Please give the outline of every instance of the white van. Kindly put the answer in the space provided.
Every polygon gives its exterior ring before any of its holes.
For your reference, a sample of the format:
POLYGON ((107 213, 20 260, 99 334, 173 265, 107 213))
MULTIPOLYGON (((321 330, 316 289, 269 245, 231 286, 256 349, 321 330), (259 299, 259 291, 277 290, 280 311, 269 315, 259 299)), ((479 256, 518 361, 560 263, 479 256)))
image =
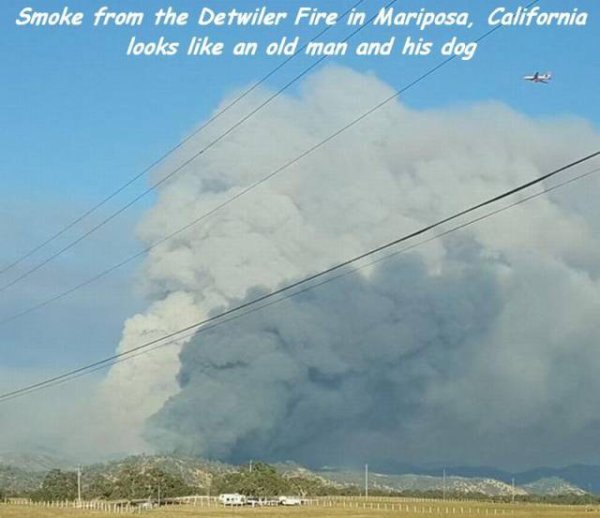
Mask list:
POLYGON ((301 499, 297 497, 284 496, 280 496, 279 499, 279 505, 292 506, 298 506, 303 504, 301 503, 303 503, 301 499))

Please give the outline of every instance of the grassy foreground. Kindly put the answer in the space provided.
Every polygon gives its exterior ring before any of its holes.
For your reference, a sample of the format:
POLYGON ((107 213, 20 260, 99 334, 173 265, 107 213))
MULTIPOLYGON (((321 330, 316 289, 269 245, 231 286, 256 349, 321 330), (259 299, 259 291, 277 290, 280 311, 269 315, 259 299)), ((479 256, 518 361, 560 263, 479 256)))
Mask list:
POLYGON ((394 507, 392 499, 384 502, 368 502, 364 508, 362 502, 332 503, 299 507, 249 508, 195 507, 190 505, 172 506, 132 513, 107 513, 99 511, 17 505, 0 505, 0 518, 85 518, 119 516, 146 516, 150 518, 192 518, 226 517, 249 518, 253 517, 338 518, 393 517, 422 518, 426 516, 447 517, 503 517, 522 518, 526 517, 549 518, 574 518, 600 516, 600 507, 535 505, 531 504, 499 505, 476 502, 436 502, 414 503, 406 501, 396 501, 394 507))

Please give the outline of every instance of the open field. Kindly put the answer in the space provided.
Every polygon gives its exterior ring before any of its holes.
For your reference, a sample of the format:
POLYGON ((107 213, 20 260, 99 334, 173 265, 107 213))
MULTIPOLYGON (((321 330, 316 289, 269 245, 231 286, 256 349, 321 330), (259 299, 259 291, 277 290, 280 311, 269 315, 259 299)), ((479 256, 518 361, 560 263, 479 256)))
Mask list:
POLYGON ((479 502, 443 502, 439 501, 413 502, 403 500, 388 499, 377 501, 320 502, 320 504, 300 507, 240 508, 206 507, 187 505, 171 506, 131 513, 107 513, 99 511, 20 505, 0 505, 0 518, 63 518, 125 516, 147 516, 151 518, 231 517, 244 518, 258 517, 325 518, 403 517, 410 518, 421 518, 427 515, 443 517, 458 516, 484 517, 501 516, 518 518, 525 517, 552 518, 571 518, 600 515, 600 506, 560 506, 525 504, 494 504, 479 502))

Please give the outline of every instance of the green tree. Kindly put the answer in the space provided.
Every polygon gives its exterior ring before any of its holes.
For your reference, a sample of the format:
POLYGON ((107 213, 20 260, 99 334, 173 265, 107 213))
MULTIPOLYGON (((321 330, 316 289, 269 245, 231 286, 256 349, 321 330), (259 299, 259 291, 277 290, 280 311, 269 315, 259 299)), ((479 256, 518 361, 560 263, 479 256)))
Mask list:
POLYGON ((228 473, 215 478, 213 484, 213 488, 220 493, 230 493, 235 492, 249 496, 262 497, 273 497, 288 493, 292 490, 292 487, 287 479, 277 472, 275 468, 265 463, 257 462, 241 471, 228 473))
POLYGON ((111 498, 114 493, 115 487, 114 481, 109 479, 103 475, 94 475, 85 486, 85 497, 89 499, 102 499, 106 500, 111 498))
POLYGON ((31 498, 36 501, 52 501, 75 500, 78 494, 77 487, 77 474, 73 472, 68 472, 57 469, 53 469, 47 473, 43 481, 40 489, 32 493, 31 498))
POLYGON ((303 496, 322 496, 331 494, 332 488, 328 486, 324 485, 322 481, 313 477, 294 476, 286 478, 293 494, 303 496))
POLYGON ((113 477, 99 476, 93 479, 87 488, 88 495, 95 498, 116 499, 125 499, 129 500, 150 498, 155 499, 182 496, 193 494, 197 491, 187 485, 181 477, 167 472, 155 466, 143 467, 128 465, 123 467, 117 475, 113 477))

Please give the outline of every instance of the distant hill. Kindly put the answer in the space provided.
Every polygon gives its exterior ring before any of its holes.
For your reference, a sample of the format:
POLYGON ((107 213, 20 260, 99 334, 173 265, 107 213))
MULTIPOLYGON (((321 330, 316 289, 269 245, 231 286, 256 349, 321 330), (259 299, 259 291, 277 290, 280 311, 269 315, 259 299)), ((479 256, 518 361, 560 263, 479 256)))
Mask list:
POLYGON ((557 496, 570 494, 582 496, 586 494, 586 491, 558 477, 549 477, 540 479, 522 486, 528 493, 543 496, 557 496))
POLYGON ((0 489, 13 493, 19 493, 28 492, 39 488, 46 472, 53 468, 66 468, 68 463, 65 460, 47 453, 6 453, 0 453, 0 489))
MULTIPOLYGON (((450 493, 473 494, 477 493, 489 496, 508 496, 512 494, 512 486, 500 481, 489 478, 473 478, 450 476, 445 478, 426 475, 404 474, 400 475, 376 473, 372 472, 369 476, 369 482, 372 488, 390 491, 443 491, 444 487, 450 493)), ((357 485, 361 488, 364 483, 364 476, 363 472, 341 471, 327 471, 320 473, 320 475, 339 484, 357 485)), ((519 487, 515 487, 515 495, 527 495, 526 491, 519 487)))
POLYGON ((55 468, 64 469, 75 466, 74 464, 63 458, 47 453, 22 453, 0 452, 0 465, 16 467, 22 470, 34 472, 46 472, 51 469, 55 468))
POLYGON ((160 455, 138 455, 119 460, 85 466, 84 472, 86 477, 92 477, 96 475, 103 475, 110 479, 118 476, 123 467, 128 466, 141 471, 150 467, 156 467, 167 473, 179 476, 188 485, 205 489, 208 485, 211 476, 229 471, 234 471, 235 467, 223 463, 196 458, 160 455))
POLYGON ((20 494, 39 488, 44 476, 44 472, 36 472, 23 470, 12 466, 0 465, 0 489, 9 492, 9 493, 20 494))
MULTIPOLYGON (((548 496, 567 495, 584 495, 587 487, 600 492, 600 466, 571 466, 562 469, 545 468, 514 474, 491 468, 447 468, 445 483, 439 469, 403 468, 411 469, 412 473, 370 473, 370 484, 372 488, 389 491, 442 491, 444 486, 449 493, 478 493, 490 496, 512 496, 512 477, 516 480, 515 494, 548 496)), ((127 466, 141 472, 151 467, 156 467, 167 473, 179 476, 187 485, 198 488, 198 492, 206 492, 212 476, 238 470, 236 466, 197 458, 166 455, 140 455, 112 461, 83 466, 84 485, 99 475, 113 481, 117 478, 123 467, 127 466)), ((75 470, 75 463, 46 454, 6 454, 0 454, 0 488, 15 493, 22 493, 39 488, 45 474, 52 468, 75 470)), ((360 471, 328 469, 311 470, 292 462, 275 464, 277 470, 287 475, 316 480, 323 485, 338 489, 348 486, 364 487, 364 473, 360 471)))
MULTIPOLYGON (((162 471, 181 477, 186 484, 205 490, 212 475, 236 469, 223 463, 194 458, 182 458, 174 456, 148 455, 139 455, 102 463, 82 466, 83 482, 84 487, 97 476, 101 475, 110 480, 117 479, 122 468, 126 466, 142 472, 150 467, 159 467, 162 471)), ((3 454, 0 458, 0 488, 11 493, 21 493, 34 491, 39 488, 46 473, 54 468, 72 471, 76 469, 76 465, 49 456, 27 455, 13 455, 3 454)))
MULTIPOLYGON (((550 476, 546 478, 544 469, 535 475, 532 471, 526 475, 514 475, 494 468, 459 468, 446 468, 446 490, 450 493, 479 493, 488 496, 511 496, 513 491, 512 486, 512 477, 516 478, 515 495, 557 496, 562 495, 582 495, 587 493, 580 486, 559 477, 550 476), (519 476, 528 482, 519 484, 519 476)), ((414 472, 394 474, 370 473, 370 484, 372 488, 390 491, 443 491, 444 479, 440 469, 426 469, 407 465, 400 469, 414 472)), ((292 476, 299 476, 307 478, 316 478, 325 484, 329 483, 338 488, 349 486, 364 487, 364 472, 331 468, 313 471, 293 462, 275 464, 280 472, 292 476)), ((571 475, 575 476, 579 474, 577 469, 573 469, 571 475)))
POLYGON ((516 475, 515 477, 519 484, 527 484, 543 478, 560 478, 572 484, 589 492, 600 494, 600 466, 584 465, 575 465, 562 468, 540 468, 527 471, 516 475))

